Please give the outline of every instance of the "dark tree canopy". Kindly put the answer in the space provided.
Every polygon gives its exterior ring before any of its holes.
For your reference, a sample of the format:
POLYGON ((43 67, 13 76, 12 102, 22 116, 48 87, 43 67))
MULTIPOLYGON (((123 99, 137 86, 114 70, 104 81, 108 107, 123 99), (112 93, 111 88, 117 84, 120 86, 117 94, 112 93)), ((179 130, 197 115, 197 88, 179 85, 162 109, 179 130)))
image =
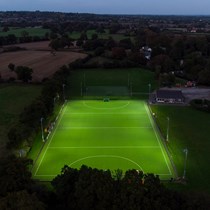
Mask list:
POLYGON ((57 198, 56 203, 57 209, 83 209, 87 210, 92 209, 126 209, 130 210, 137 209, 146 209, 144 210, 153 209, 196 209, 201 208, 205 209, 209 205, 204 198, 202 205, 199 201, 194 203, 195 208, 191 204, 192 201, 185 195, 167 189, 160 181, 159 177, 152 174, 143 174, 143 172, 135 170, 129 170, 122 176, 121 170, 116 170, 114 177, 109 170, 105 171, 88 167, 83 165, 80 170, 74 169, 64 165, 61 174, 56 177, 52 182, 57 198))
POLYGON ((15 70, 15 72, 17 75, 17 77, 18 79, 24 81, 22 82, 27 82, 33 79, 32 78, 33 69, 30 68, 26 66, 17 66, 15 70))

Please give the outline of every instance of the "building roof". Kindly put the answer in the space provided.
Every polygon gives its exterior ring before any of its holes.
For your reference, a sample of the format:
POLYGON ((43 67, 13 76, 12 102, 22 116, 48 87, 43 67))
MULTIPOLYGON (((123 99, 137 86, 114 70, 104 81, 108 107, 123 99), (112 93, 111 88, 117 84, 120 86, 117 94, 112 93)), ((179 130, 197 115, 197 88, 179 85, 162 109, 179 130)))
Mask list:
POLYGON ((169 99, 184 99, 184 97, 181 90, 157 90, 156 93, 156 98, 169 99))

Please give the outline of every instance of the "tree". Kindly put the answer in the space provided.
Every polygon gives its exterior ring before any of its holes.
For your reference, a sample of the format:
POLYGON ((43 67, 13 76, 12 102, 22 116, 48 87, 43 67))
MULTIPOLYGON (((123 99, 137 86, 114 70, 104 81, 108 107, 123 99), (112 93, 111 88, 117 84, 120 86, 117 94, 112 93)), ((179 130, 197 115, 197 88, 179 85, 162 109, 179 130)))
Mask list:
POLYGON ((8 32, 10 30, 8 26, 4 26, 2 30, 4 32, 8 32))
POLYGON ((0 196, 6 196, 6 194, 10 192, 14 192, 26 189, 30 189, 34 182, 31 178, 31 173, 28 169, 28 167, 32 165, 32 160, 24 158, 18 158, 13 155, 2 159, 0 159, 0 166, 1 164, 0 171, 0 187, 1 185, 0 192, 0 196))
POLYGON ((119 47, 116 47, 112 48, 112 54, 113 58, 118 59, 122 59, 126 57, 126 52, 124 48, 119 47))
POLYGON ((15 69, 15 64, 11 63, 10 64, 9 62, 8 67, 11 71, 14 71, 15 69))
POLYGON ((210 85, 210 70, 205 69, 205 70, 200 71, 198 75, 198 82, 201 84, 206 85, 210 85))
POLYGON ((30 35, 29 37, 29 32, 25 30, 21 31, 21 38, 20 36, 19 41, 22 43, 27 42, 31 42, 32 41, 32 37, 30 35))
POLYGON ((25 190, 24 190, 16 192, 8 193, 8 195, 0 199, 0 209, 4 209, 11 210, 15 209, 28 210, 44 210, 45 208, 45 204, 40 201, 39 200, 35 194, 30 194, 25 190))
POLYGON ((17 77, 18 79, 23 81, 24 82, 29 82, 27 81, 32 80, 32 77, 33 69, 30 68, 25 66, 17 66, 15 70, 15 72, 17 75, 17 77))
POLYGON ((155 70, 156 66, 162 67, 160 69, 162 74, 163 73, 167 73, 175 70, 176 65, 175 64, 173 60, 167 55, 161 54, 162 55, 158 55, 152 58, 154 59, 151 60, 151 64, 154 70, 155 70))
POLYGON ((9 129, 8 133, 8 137, 7 148, 12 149, 20 147, 22 143, 25 138, 22 136, 26 134, 25 127, 21 124, 17 124, 15 125, 9 129))
POLYGON ((87 36, 86 32, 82 32, 79 39, 84 41, 87 40, 88 40, 88 36, 87 36))
POLYGON ((94 33, 93 35, 92 33, 91 39, 94 40, 98 39, 98 34, 94 33))
POLYGON ((16 35, 12 34, 8 34, 8 36, 6 38, 7 44, 13 44, 17 43, 17 39, 16 35))
POLYGON ((58 39, 54 39, 50 41, 52 42, 49 43, 49 47, 53 48, 51 49, 57 51, 60 47, 60 40, 58 39))

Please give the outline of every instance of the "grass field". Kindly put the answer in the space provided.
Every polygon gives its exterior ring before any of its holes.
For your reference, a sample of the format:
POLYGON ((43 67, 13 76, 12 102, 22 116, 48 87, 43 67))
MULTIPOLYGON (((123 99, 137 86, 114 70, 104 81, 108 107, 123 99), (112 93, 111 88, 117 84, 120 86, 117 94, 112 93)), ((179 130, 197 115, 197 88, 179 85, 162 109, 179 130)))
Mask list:
POLYGON ((24 28, 10 27, 10 30, 6 32, 3 32, 1 27, 0 29, 0 37, 2 36, 6 36, 10 34, 13 34, 18 37, 21 37, 23 32, 24 31, 28 32, 29 36, 33 36, 44 37, 47 32, 49 33, 50 31, 49 29, 37 28, 36 27, 32 28, 33 27, 24 28))
MULTIPOLYGON (((105 33, 97 33, 96 30, 87 30, 86 34, 87 34, 88 39, 91 39, 93 34, 97 34, 99 39, 109 39, 111 36, 115 41, 119 41, 124 39, 131 38, 132 41, 134 41, 134 37, 130 36, 126 36, 123 34, 110 34, 108 28, 107 30, 106 28, 105 33)), ((81 32, 76 31, 72 31, 74 32, 69 33, 69 36, 73 39, 79 39, 81 34, 81 32)))
POLYGON ((29 105, 36 97, 38 97, 41 92, 41 86, 35 85, 0 85, 0 146, 1 144, 0 149, 1 154, 3 153, 2 150, 4 147, 7 140, 7 137, 8 129, 13 123, 17 122, 19 115, 23 110, 25 106, 29 105))
POLYGON ((61 169, 65 164, 75 168, 79 168, 84 164, 94 168, 115 170, 119 168, 124 171, 130 169, 142 170, 145 173, 154 173, 159 175, 161 179, 169 179, 175 175, 164 147, 151 117, 147 106, 144 101, 128 100, 115 100, 108 102, 103 102, 103 100, 75 100, 67 103, 62 111, 53 131, 50 136, 32 170, 33 178, 43 180, 50 180, 60 173, 61 169))
POLYGON ((210 174, 210 170, 208 166, 210 159, 209 152, 210 154, 210 138, 209 140, 210 132, 209 127, 210 123, 210 119, 209 114, 201 111, 196 110, 190 107, 170 106, 152 106, 153 113, 154 111, 157 117, 156 120, 160 127, 162 133, 166 133, 167 122, 166 118, 170 116, 169 142, 169 147, 172 157, 177 169, 179 177, 183 175, 185 156, 183 149, 186 148, 188 149, 188 157, 186 167, 186 173, 187 185, 178 185, 174 187, 182 190, 186 189, 185 190, 189 189, 193 190, 206 192, 210 193, 210 184, 209 180, 210 174))

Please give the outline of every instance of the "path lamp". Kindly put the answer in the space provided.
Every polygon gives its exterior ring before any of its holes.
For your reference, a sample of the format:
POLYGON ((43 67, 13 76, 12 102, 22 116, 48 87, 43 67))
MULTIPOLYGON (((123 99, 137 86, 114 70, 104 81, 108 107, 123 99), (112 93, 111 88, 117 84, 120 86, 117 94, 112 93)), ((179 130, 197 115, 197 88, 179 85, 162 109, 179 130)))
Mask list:
POLYGON ((41 128, 42 136, 42 141, 45 142, 44 136, 43 125, 43 118, 44 120, 43 116, 40 120, 41 124, 41 128))
POLYGON ((183 151, 185 154, 184 168, 183 177, 183 179, 185 179, 186 173, 186 166, 188 153, 188 149, 186 147, 183 151))
POLYGON ((65 103, 65 84, 62 84, 63 90, 63 97, 65 103))
POLYGON ((171 118, 167 117, 167 131, 166 140, 168 143, 169 139, 169 125, 170 119, 171 118))

